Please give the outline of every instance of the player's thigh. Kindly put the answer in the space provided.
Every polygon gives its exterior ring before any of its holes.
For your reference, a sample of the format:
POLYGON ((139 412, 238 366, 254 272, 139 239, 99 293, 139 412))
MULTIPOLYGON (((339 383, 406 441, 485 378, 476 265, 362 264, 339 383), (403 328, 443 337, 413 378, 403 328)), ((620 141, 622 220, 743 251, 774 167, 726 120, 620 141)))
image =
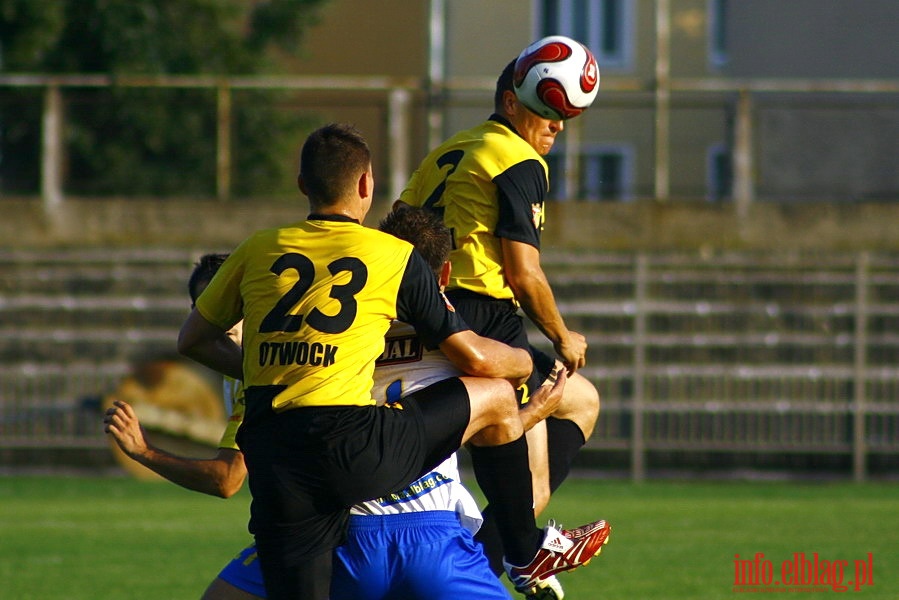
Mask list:
POLYGON ((471 417, 471 407, 468 389, 460 377, 452 377, 436 383, 408 395, 399 402, 420 414, 424 432, 425 459, 422 473, 441 463, 461 446, 471 417))
POLYGON ((547 431, 545 421, 542 421, 526 432, 528 446, 529 464, 532 476, 532 483, 536 516, 548 505, 550 498, 549 464, 547 431))
POLYGON ((579 373, 575 373, 568 377, 560 404, 552 416, 561 419, 567 419, 576 423, 581 429, 584 434, 585 439, 589 439, 599 414, 600 406, 600 398, 598 390, 589 380, 579 373))

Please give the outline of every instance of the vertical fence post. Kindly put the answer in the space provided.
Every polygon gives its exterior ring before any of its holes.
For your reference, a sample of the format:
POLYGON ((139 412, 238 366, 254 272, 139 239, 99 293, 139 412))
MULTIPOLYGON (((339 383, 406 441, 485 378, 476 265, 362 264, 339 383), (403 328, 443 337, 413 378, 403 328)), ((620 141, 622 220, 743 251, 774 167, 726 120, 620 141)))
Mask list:
POLYGON ((646 367, 647 284, 649 267, 647 254, 641 252, 637 256, 635 275, 634 351, 632 414, 631 447, 631 459, 632 479, 638 483, 645 479, 644 411, 646 367))
POLYGON ((855 324, 854 347, 853 401, 853 479, 858 482, 864 481, 867 475, 866 402, 867 364, 867 336, 869 305, 868 294, 870 258, 868 252, 861 252, 857 257, 855 280, 855 324))
POLYGON ((670 190, 670 177, 669 173, 670 163, 670 15, 669 0, 657 0, 656 21, 656 27, 655 110, 655 180, 654 191, 656 199, 664 201, 669 200, 670 190))
POLYGON ((747 217, 749 208, 754 196, 753 175, 752 108, 752 99, 749 90, 740 90, 737 106, 733 163, 734 167, 734 196, 737 215, 742 225, 747 217))
POLYGON ((565 145, 563 178, 564 182, 564 200, 583 200, 583 192, 579 185, 581 169, 581 120, 574 119, 566 122, 564 145, 565 145))
POLYGON ((50 84, 45 90, 42 126, 41 190, 41 194, 45 211, 49 214, 53 214, 60 205, 63 197, 62 188, 62 158, 63 154, 62 143, 63 116, 61 91, 58 85, 50 84))
POLYGON ((443 129, 446 107, 446 62, 445 58, 446 48, 446 0, 430 0, 429 31, 427 125, 427 148, 434 148, 443 141, 443 129))
POLYGON ((216 163, 216 188, 217 198, 221 201, 228 200, 231 195, 231 173, 232 169, 231 148, 232 97, 230 87, 227 81, 223 80, 217 85, 217 140, 216 163))
POLYGON ((389 100, 389 114, 388 119, 389 141, 390 197, 391 202, 399 197, 409 178, 408 168, 410 156, 410 126, 411 94, 408 89, 396 88, 390 91, 389 100))

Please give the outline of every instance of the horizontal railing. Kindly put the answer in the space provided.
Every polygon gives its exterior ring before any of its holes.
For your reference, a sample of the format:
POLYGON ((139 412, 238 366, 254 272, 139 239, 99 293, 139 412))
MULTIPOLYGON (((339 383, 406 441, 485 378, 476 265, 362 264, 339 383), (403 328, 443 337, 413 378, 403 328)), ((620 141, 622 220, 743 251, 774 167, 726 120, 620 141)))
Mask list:
MULTIPOLYGON (((312 92, 355 92, 374 95, 378 103, 386 105, 386 143, 377 153, 387 159, 389 198, 397 198, 408 180, 411 155, 416 146, 413 142, 415 110, 424 109, 429 124, 444 122, 448 109, 466 104, 466 98, 476 97, 480 105, 488 101, 496 83, 492 78, 474 77, 449 78, 437 84, 415 77, 361 76, 264 76, 47 74, 0 74, 0 89, 41 88, 44 92, 42 123, 41 176, 41 196, 50 209, 65 197, 63 171, 65 114, 63 91, 80 88, 109 89, 126 87, 133 88, 206 89, 216 93, 216 195, 223 200, 231 196, 232 165, 233 91, 258 90, 312 92)), ((722 94, 733 95, 734 112, 732 158, 733 196, 739 216, 744 216, 755 196, 753 157, 757 154, 754 115, 756 98, 766 94, 788 93, 808 96, 814 94, 833 94, 863 96, 883 95, 894 99, 899 90, 899 79, 697 78, 664 77, 650 80, 610 75, 603 78, 603 98, 642 108, 647 101, 652 105, 655 127, 653 161, 654 184, 653 196, 662 202, 670 198, 671 123, 672 103, 678 96, 720 98, 722 94)), ((566 152, 577 155, 583 140, 576 134, 566 141, 566 152)), ((445 132, 434 130, 434 125, 424 125, 429 131, 429 147, 438 143, 445 132)))
MULTIPOLYGON (((592 450, 626 452, 635 479, 650 477, 654 452, 726 452, 741 455, 805 454, 851 456, 853 477, 866 479, 871 458, 899 451, 899 255, 858 253, 791 255, 734 252, 708 256, 690 253, 555 253, 547 249, 543 262, 569 327, 588 336, 587 366, 581 371, 602 393, 602 414, 588 446, 592 450)), ((23 277, 0 296, 0 447, 99 447, 105 444, 96 401, 113 391, 143 355, 173 352, 178 329, 188 309, 183 285, 195 257, 188 251, 97 251, 0 253, 0 276, 25 272, 50 274, 54 286, 42 285, 42 277, 23 277), (114 281, 140 281, 149 271, 160 285, 132 294, 114 281)), ((549 348, 539 332, 529 331, 534 345, 549 348)))

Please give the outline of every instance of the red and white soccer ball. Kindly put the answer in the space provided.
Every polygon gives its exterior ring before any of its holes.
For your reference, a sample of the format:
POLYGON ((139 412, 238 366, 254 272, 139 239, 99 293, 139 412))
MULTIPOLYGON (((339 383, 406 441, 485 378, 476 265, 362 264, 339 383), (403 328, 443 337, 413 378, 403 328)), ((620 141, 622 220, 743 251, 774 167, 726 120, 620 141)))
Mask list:
POLYGON ((514 88, 519 101, 531 110, 545 118, 553 120, 564 120, 578 116, 592 104, 599 90, 600 74, 596 60, 591 51, 580 43, 568 37, 555 35, 543 38, 526 47, 516 60, 513 81, 514 88))

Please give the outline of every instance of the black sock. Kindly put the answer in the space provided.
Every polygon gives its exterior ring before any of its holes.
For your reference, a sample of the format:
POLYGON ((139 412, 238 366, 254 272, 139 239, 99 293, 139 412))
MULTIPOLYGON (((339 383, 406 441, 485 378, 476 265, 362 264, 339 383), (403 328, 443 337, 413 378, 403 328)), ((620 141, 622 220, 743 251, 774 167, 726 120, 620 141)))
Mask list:
POLYGON ((481 447, 470 445, 473 469, 479 485, 492 508, 497 530, 502 539, 502 544, 506 561, 514 565, 523 566, 529 563, 542 542, 543 532, 537 528, 533 512, 533 494, 530 468, 528 464, 526 438, 523 436, 515 441, 499 446, 481 447))
POLYGON ((482 512, 484 520, 480 528, 475 535, 475 540, 482 544, 484 552, 488 560, 491 569, 495 575, 500 576, 504 571, 504 567, 502 562, 503 556, 503 550, 502 541, 493 512, 493 505, 488 505, 482 512))
POLYGON ((552 417, 546 418, 550 487, 551 492, 555 492, 567 477, 570 471, 572 462, 581 448, 586 443, 582 430, 574 421, 552 417))

